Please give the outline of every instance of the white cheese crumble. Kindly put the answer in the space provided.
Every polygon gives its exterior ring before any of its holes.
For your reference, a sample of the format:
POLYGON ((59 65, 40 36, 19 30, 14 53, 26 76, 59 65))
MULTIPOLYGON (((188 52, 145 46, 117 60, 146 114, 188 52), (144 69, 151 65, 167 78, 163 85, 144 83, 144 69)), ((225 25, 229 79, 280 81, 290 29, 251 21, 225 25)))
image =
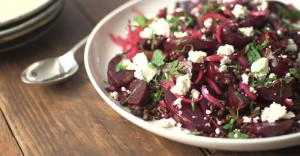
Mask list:
POLYGON ((181 104, 182 98, 177 98, 173 103, 173 104, 176 108, 181 109, 182 107, 182 102, 181 104))
POLYGON ((212 26, 213 20, 212 18, 209 18, 205 20, 204 23, 203 23, 206 28, 210 28, 212 26))
POLYGON ((198 99, 200 95, 200 92, 198 90, 194 89, 192 89, 191 92, 191 94, 194 99, 198 99))
POLYGON ((243 83, 248 85, 249 81, 249 76, 247 74, 243 73, 242 76, 242 81, 243 83))
POLYGON ((151 29, 147 27, 142 31, 140 32, 139 36, 142 38, 147 39, 151 39, 154 33, 153 29, 151 29))
POLYGON ((129 60, 130 59, 126 59, 122 61, 122 65, 126 66, 126 70, 135 70, 136 69, 136 65, 129 60))
POLYGON ((187 36, 188 36, 187 32, 174 32, 174 36, 177 38, 183 38, 187 36))
POLYGON ((236 4, 233 10, 232 9, 232 13, 235 17, 236 18, 244 19, 247 15, 249 11, 246 6, 243 6, 239 4, 236 4))
POLYGON ((221 65, 225 65, 226 64, 231 63, 231 61, 229 57, 228 56, 224 56, 221 61, 220 60, 221 65))
POLYGON ((263 57, 259 59, 254 62, 253 63, 251 66, 251 72, 255 74, 254 75, 257 79, 262 80, 266 77, 269 72, 270 68, 269 70, 268 58, 263 57))
POLYGON ((219 69, 220 72, 227 72, 227 66, 225 65, 221 65, 219 69))
POLYGON ((170 32, 170 26, 168 22, 163 18, 158 18, 160 19, 154 19, 154 21, 147 27, 142 31, 141 31, 139 35, 140 35, 141 38, 145 38, 147 39, 152 38, 153 34, 157 35, 168 36, 169 36, 170 32))
POLYGON ((253 120, 249 117, 245 116, 241 119, 243 119, 243 123, 251 123, 252 121, 253 120))
POLYGON ((243 28, 238 28, 238 32, 247 37, 251 37, 254 36, 254 31, 253 27, 241 27, 243 28))
POLYGON ((268 2, 266 1, 262 1, 264 2, 260 2, 262 3, 258 6, 257 7, 258 10, 261 11, 265 11, 268 7, 268 2))
POLYGON ((208 115, 212 113, 210 110, 206 110, 206 114, 208 115))
POLYGON ((133 60, 133 62, 136 66, 135 68, 134 77, 141 80, 146 80, 144 81, 150 82, 153 78, 158 72, 158 69, 151 63, 149 63, 147 58, 144 52, 135 55, 132 60, 133 60))
POLYGON ((276 77, 277 76, 273 73, 270 73, 269 76, 270 79, 272 79, 276 77))
POLYGON ((121 88, 121 91, 125 92, 127 90, 123 85, 121 88))
POLYGON ((261 120, 264 121, 269 121, 267 122, 272 123, 280 119, 290 119, 296 116, 295 115, 292 111, 287 112, 286 107, 274 102, 269 106, 271 107, 267 107, 263 110, 262 111, 261 120))
POLYGON ((220 46, 217 51, 217 55, 226 56, 233 54, 235 50, 233 46, 231 45, 225 44, 224 46, 220 46))
POLYGON ((220 134, 220 130, 221 129, 217 128, 216 127, 215 132, 217 135, 220 134))
POLYGON ((194 63, 203 63, 204 61, 204 57, 208 56, 207 55, 207 53, 202 51, 196 51, 190 50, 188 54, 189 55, 188 60, 189 60, 194 63))
POLYGON ((298 48, 293 39, 288 39, 288 44, 286 48, 286 51, 290 51, 295 52, 299 49, 298 48))
POLYGON ((185 95, 188 90, 190 89, 191 85, 191 81, 189 75, 185 75, 183 76, 179 76, 176 80, 176 85, 171 88, 171 92, 174 94, 183 95, 185 95))
POLYGON ((115 100, 117 100, 119 96, 118 92, 114 91, 115 92, 110 92, 110 97, 114 99, 115 100))

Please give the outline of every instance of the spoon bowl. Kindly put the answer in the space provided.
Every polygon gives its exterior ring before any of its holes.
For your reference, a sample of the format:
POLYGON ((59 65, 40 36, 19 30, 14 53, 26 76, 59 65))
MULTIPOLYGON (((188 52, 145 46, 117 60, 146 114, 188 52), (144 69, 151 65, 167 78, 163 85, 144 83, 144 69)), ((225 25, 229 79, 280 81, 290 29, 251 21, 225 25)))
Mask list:
POLYGON ((29 84, 38 84, 42 85, 55 84, 60 82, 68 78, 77 72, 79 68, 79 66, 76 60, 75 59, 74 55, 81 46, 86 43, 87 37, 86 37, 79 42, 69 51, 63 55, 58 57, 45 59, 34 63, 28 66, 23 72, 21 76, 21 79, 24 83, 29 84))

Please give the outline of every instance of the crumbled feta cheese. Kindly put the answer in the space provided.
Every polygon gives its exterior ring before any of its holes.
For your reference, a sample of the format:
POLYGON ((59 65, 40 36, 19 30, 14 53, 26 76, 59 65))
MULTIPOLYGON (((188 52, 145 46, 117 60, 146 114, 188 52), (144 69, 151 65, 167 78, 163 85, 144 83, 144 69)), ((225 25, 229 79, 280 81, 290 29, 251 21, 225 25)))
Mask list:
POLYGON ((142 53, 137 53, 133 58, 132 60, 134 64, 135 64, 140 68, 142 69, 147 67, 149 62, 148 61, 147 57, 144 52, 140 52, 142 53))
POLYGON ((169 36, 170 30, 170 26, 168 22, 163 18, 159 18, 161 19, 154 20, 149 26, 149 28, 153 29, 155 34, 158 35, 169 36))
POLYGON ((121 91, 125 92, 127 89, 126 88, 122 86, 121 89, 121 91))
POLYGON ((190 14, 196 16, 194 17, 198 17, 200 15, 199 10, 199 8, 197 7, 193 7, 195 8, 191 9, 190 14))
POLYGON ((206 114, 208 115, 212 113, 210 110, 206 110, 206 114))
POLYGON ((235 50, 233 46, 231 45, 225 44, 227 45, 221 46, 219 47, 217 51, 217 55, 226 56, 233 54, 235 50))
POLYGON ((231 61, 229 57, 228 56, 224 56, 221 61, 220 60, 221 65, 225 65, 226 64, 231 63, 231 61))
POLYGON ((205 126, 206 127, 211 127, 210 123, 206 123, 205 126))
POLYGON ((260 11, 265 11, 268 7, 268 2, 267 1, 263 1, 262 3, 261 1, 261 5, 257 6, 257 9, 260 11))
POLYGON ((246 6, 243 6, 239 4, 236 4, 233 10, 232 9, 232 14, 237 18, 244 19, 247 15, 249 11, 246 6))
POLYGON ((266 77, 269 72, 270 69, 269 68, 268 59, 264 57, 263 57, 259 59, 254 62, 253 63, 251 66, 251 72, 255 74, 254 75, 257 79, 262 80, 266 77))
POLYGON ((192 89, 191 92, 191 94, 194 99, 198 99, 200 95, 200 92, 198 90, 194 89, 192 89))
POLYGON ((252 119, 246 116, 245 116, 241 119, 243 119, 243 123, 251 123, 252 121, 252 119))
POLYGON ((253 118, 253 123, 258 123, 258 120, 261 119, 257 116, 258 117, 253 118))
POLYGON ((151 29, 147 27, 142 31, 140 32, 139 36, 142 38, 147 39, 151 39, 154 33, 153 29, 151 29))
POLYGON ((242 81, 243 83, 248 85, 249 80, 249 76, 247 74, 243 73, 242 76, 242 81))
POLYGON ((203 23, 206 28, 210 28, 212 26, 213 20, 212 18, 209 18, 205 20, 204 23, 203 23))
POLYGON ((253 87, 249 87, 249 90, 253 93, 257 93, 257 92, 253 87))
POLYGON ((269 76, 270 79, 272 79, 276 77, 277 76, 273 73, 270 73, 269 76))
POLYGON ((133 62, 136 66, 135 68, 134 77, 141 80, 146 80, 144 81, 150 82, 153 78, 158 72, 158 69, 151 63, 149 63, 147 58, 144 52, 135 55, 132 60, 133 60, 133 62))
POLYGON ((174 36, 177 38, 182 38, 188 36, 187 32, 174 32, 174 36))
POLYGON ((205 34, 204 33, 201 37, 202 40, 206 40, 207 39, 205 34))
POLYGON ((205 88, 204 91, 204 93, 209 94, 209 92, 207 88, 205 88))
POLYGON ((142 69, 142 74, 144 78, 144 79, 146 82, 150 82, 158 72, 158 69, 151 63, 149 63, 147 67, 147 68, 142 69))
POLYGON ((188 54, 189 55, 188 60, 189 60, 194 63, 203 63, 204 56, 205 58, 207 55, 207 53, 202 51, 196 51, 190 50, 188 54))
POLYGON ((280 119, 290 119, 296 116, 295 115, 293 112, 287 112, 286 107, 274 102, 269 106, 271 107, 266 107, 263 111, 262 109, 261 120, 264 121, 268 121, 270 123, 274 122, 280 119))
POLYGON ((254 36, 254 31, 253 27, 241 27, 243 28, 238 28, 238 31, 243 35, 247 37, 251 37, 254 36))
POLYGON ((285 78, 290 77, 292 75, 290 73, 286 73, 285 78))
POLYGON ((182 102, 181 104, 182 98, 177 98, 173 103, 173 104, 176 108, 181 109, 182 107, 182 102))
POLYGON ((117 100, 119 96, 118 92, 115 91, 110 93, 110 97, 116 100, 117 100))
POLYGON ((130 59, 126 59, 122 61, 122 65, 126 66, 126 70, 135 70, 136 69, 136 65, 129 60, 130 59))
POLYGON ((182 111, 178 111, 178 114, 181 115, 182 115, 182 111))
POLYGON ((191 81, 189 75, 185 75, 183 76, 179 76, 176 80, 176 85, 171 88, 171 92, 174 94, 183 95, 185 95, 188 90, 190 89, 191 85, 191 81))
POLYGON ((296 45, 293 39, 288 39, 288 44, 286 48, 286 51, 290 51, 295 52, 298 50, 297 43, 296 45))
POLYGON ((217 128, 216 127, 215 132, 217 135, 220 134, 220 130, 221 129, 217 128))
POLYGON ((219 69, 220 72, 226 72, 227 70, 227 66, 225 65, 221 65, 219 69))
POLYGON ((144 28, 144 30, 139 33, 141 34, 139 34, 141 38, 151 39, 154 34, 156 35, 169 36, 170 32, 170 26, 168 22, 163 18, 159 18, 161 19, 155 19, 148 27, 144 28))

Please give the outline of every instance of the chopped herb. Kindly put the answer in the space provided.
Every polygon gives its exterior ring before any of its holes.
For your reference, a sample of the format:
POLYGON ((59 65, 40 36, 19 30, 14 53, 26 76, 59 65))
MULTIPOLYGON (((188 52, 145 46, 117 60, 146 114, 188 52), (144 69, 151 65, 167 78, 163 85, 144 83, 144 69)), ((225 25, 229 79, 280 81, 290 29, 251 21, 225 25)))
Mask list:
POLYGON ((162 51, 157 49, 157 51, 156 49, 153 53, 153 56, 151 60, 152 63, 159 67, 160 66, 161 66, 165 64, 164 60, 165 56, 163 55, 162 51))
POLYGON ((149 20, 144 16, 142 15, 138 15, 134 17, 133 20, 134 21, 141 27, 146 27, 149 20))
POLYGON ((223 129, 230 130, 233 128, 234 124, 237 119, 237 117, 232 117, 228 123, 226 125, 222 126, 223 129))
POLYGON ((192 111, 195 111, 195 108, 194 97, 191 95, 192 102, 191 103, 192 111))
POLYGON ((173 33, 177 31, 178 31, 178 30, 180 23, 180 22, 179 18, 173 17, 171 18, 167 21, 170 25, 170 31, 173 33))
POLYGON ((164 98, 164 94, 162 93, 164 93, 162 89, 158 90, 158 91, 151 94, 152 99, 155 104, 157 102, 164 98))
POLYGON ((204 133, 201 131, 193 131, 187 134, 196 135, 200 135, 204 133))
POLYGON ((186 18, 185 23, 186 28, 187 27, 191 25, 192 22, 193 24, 193 18, 189 16, 186 16, 185 20, 186 18))
POLYGON ((289 70, 290 74, 294 76, 295 78, 300 79, 300 70, 295 68, 290 68, 289 70))
POLYGON ((118 72, 126 70, 127 66, 125 65, 121 62, 119 62, 116 67, 116 71, 118 72))
POLYGON ((249 135, 244 133, 240 132, 240 130, 233 130, 232 132, 228 133, 227 137, 233 139, 244 139, 249 138, 249 135))
POLYGON ((299 11, 296 9, 290 9, 279 4, 276 4, 276 8, 287 18, 292 19, 299 19, 300 15, 300 11, 299 11))
POLYGON ((249 63, 250 65, 257 60, 261 58, 260 52, 269 45, 269 41, 268 40, 264 40, 264 42, 260 45, 255 43, 251 43, 247 45, 245 51, 246 51, 246 55, 249 61, 249 63))

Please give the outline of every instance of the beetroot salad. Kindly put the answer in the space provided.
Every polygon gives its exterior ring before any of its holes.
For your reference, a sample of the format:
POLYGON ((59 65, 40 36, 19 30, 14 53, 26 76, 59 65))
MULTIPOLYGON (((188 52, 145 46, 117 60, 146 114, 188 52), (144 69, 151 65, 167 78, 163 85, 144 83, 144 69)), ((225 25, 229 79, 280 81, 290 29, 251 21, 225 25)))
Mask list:
POLYGON ((223 0, 203 2, 192 0, 192 1, 177 3, 173 10, 162 9, 155 14, 148 14, 135 9, 137 15, 128 22, 126 38, 111 34, 111 38, 115 43, 123 48, 123 53, 117 55, 109 61, 107 73, 110 86, 106 88, 112 99, 119 101, 121 105, 129 108, 132 114, 148 121, 166 119, 173 119, 175 126, 189 130, 190 134, 204 136, 240 139, 249 138, 269 137, 300 132, 300 71, 299 67, 300 57, 298 53, 300 46, 300 32, 297 28, 300 14, 293 6, 274 1, 265 1, 223 0))

